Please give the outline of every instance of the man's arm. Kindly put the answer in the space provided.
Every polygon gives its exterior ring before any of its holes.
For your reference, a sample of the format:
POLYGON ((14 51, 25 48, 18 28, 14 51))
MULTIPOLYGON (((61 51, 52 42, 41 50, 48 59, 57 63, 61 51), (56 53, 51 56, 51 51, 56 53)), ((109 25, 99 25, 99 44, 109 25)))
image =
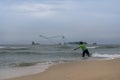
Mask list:
POLYGON ((73 50, 76 50, 80 48, 81 47, 78 47, 73 50))

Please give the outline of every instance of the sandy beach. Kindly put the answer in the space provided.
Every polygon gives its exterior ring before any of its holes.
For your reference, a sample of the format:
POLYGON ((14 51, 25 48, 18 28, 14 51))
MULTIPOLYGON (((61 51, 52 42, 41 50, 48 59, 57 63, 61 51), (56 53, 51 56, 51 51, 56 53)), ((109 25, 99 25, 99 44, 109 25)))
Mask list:
POLYGON ((16 78, 8 79, 9 80, 120 80, 120 59, 112 59, 114 60, 109 60, 93 61, 88 61, 72 62, 60 64, 55 65, 51 67, 47 70, 41 73, 32 75, 25 76, 16 78))

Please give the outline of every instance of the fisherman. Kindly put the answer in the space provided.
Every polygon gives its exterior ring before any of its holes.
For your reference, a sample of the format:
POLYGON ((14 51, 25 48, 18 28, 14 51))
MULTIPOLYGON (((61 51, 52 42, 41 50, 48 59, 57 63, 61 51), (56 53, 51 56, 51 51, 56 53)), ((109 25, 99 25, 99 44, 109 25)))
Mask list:
POLYGON ((78 43, 81 45, 73 50, 77 50, 77 49, 81 48, 83 52, 82 53, 82 57, 86 57, 85 56, 86 53, 89 58, 90 56, 90 54, 86 46, 83 42, 78 43))

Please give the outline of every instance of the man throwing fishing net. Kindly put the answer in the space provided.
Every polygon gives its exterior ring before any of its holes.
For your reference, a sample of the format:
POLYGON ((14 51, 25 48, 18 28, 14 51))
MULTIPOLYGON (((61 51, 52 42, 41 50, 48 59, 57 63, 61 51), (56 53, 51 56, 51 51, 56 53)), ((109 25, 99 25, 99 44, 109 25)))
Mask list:
POLYGON ((84 58, 86 53, 89 58, 90 56, 90 54, 86 46, 83 42, 78 43, 81 45, 73 50, 76 50, 80 48, 82 49, 83 53, 82 54, 82 58, 83 56, 84 58))

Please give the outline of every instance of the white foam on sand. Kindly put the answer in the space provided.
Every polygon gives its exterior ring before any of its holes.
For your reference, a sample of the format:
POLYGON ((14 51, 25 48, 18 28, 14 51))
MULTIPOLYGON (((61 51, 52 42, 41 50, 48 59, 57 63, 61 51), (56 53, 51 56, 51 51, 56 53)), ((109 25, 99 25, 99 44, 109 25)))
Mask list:
POLYGON ((38 63, 37 65, 26 67, 15 67, 4 69, 0 69, 0 80, 12 78, 17 77, 28 75, 32 74, 36 74, 42 72, 44 72, 47 68, 48 70, 48 66, 49 67, 55 63, 49 62, 45 62, 47 63, 38 63))

